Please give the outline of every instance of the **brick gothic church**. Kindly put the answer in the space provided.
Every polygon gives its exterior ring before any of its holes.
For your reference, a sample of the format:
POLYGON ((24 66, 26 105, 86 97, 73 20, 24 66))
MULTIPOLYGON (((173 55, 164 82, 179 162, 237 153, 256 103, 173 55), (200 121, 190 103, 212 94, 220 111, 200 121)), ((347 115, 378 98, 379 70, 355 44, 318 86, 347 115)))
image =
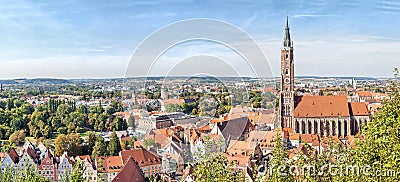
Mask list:
POLYGON ((340 136, 344 137, 348 135, 356 135, 360 130, 360 125, 368 121, 370 115, 366 103, 360 102, 348 102, 347 96, 296 96, 294 88, 294 56, 293 41, 291 41, 288 17, 286 21, 285 33, 283 41, 283 46, 281 50, 281 63, 280 86, 279 98, 278 121, 278 127, 285 128, 292 128, 294 132, 302 134, 317 134, 323 136, 340 136))

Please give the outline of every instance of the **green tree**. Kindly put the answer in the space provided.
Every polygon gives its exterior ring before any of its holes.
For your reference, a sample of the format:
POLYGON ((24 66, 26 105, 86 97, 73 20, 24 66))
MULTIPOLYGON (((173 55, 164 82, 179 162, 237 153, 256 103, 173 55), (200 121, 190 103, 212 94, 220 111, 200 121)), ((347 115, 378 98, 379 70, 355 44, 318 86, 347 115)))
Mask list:
POLYGON ((242 172, 234 172, 234 171, 229 169, 229 168, 234 166, 228 163, 228 161, 225 156, 221 155, 216 155, 216 156, 202 160, 195 164, 193 176, 195 177, 196 181, 221 182, 219 181, 244 181, 244 176, 242 172))
POLYGON ((121 150, 121 145, 118 137, 114 131, 111 135, 110 141, 109 144, 109 154, 112 156, 117 156, 121 150))
POLYGON ((194 109, 198 107, 198 103, 194 102, 190 103, 182 103, 181 106, 183 112, 188 114, 192 113, 193 109, 194 109))
POLYGON ((55 155, 57 156, 61 156, 65 151, 67 151, 69 156, 74 156, 81 155, 82 151, 81 145, 82 141, 79 134, 75 133, 66 135, 62 134, 58 135, 54 142, 55 151, 55 155))
POLYGON ((14 167, 8 166, 6 166, 0 174, 0 181, 5 182, 11 181, 16 182, 50 182, 50 180, 46 179, 39 175, 37 173, 34 168, 35 167, 29 166, 22 170, 24 171, 19 171, 21 172, 20 173, 16 172, 14 167), (19 174, 22 172, 23 172, 24 175, 19 174))
POLYGON ((93 148, 92 155, 92 159, 95 159, 96 157, 103 156, 107 155, 107 148, 105 144, 104 138, 100 136, 98 136, 96 140, 95 146, 93 148))
POLYGON ((89 149, 91 152, 94 146, 95 146, 96 140, 96 133, 92 131, 88 131, 87 134, 86 140, 89 149))
POLYGON ((20 131, 16 131, 9 137, 9 141, 12 143, 13 143, 18 146, 18 145, 22 144, 25 140, 25 134, 24 130, 18 130, 20 131))
MULTIPOLYGON (((377 114, 373 115, 370 121, 362 126, 362 134, 365 140, 360 140, 356 145, 353 156, 355 164, 362 166, 370 166, 372 171, 388 171, 390 170, 399 171, 400 155, 400 93, 399 95, 400 85, 392 83, 394 84, 391 88, 392 98, 385 101, 383 106, 377 114)), ((396 175, 390 176, 362 175, 359 181, 400 181, 400 176, 396 175)), ((399 74, 398 69, 395 69, 395 78, 399 74)))
POLYGON ((151 139, 145 139, 143 142, 143 147, 146 148, 151 147, 155 145, 155 143, 154 139, 150 138, 151 139))
POLYGON ((129 139, 128 143, 131 148, 135 147, 134 146, 134 142, 138 140, 135 138, 137 137, 133 136, 130 138, 129 139))
POLYGON ((135 119, 133 114, 131 113, 129 118, 127 122, 127 127, 135 127, 135 119))
POLYGON ((167 112, 181 112, 182 110, 182 109, 179 104, 167 104, 165 107, 167 112))
POLYGON ((290 175, 289 170, 289 165, 291 165, 287 163, 288 159, 287 149, 285 148, 284 143, 282 137, 282 132, 276 132, 278 133, 274 136, 275 140, 275 146, 272 153, 272 158, 268 165, 269 169, 268 172, 269 172, 267 177, 268 181, 281 182, 294 181, 292 176, 290 175))
POLYGON ((114 131, 119 131, 126 130, 127 128, 127 124, 125 120, 123 118, 119 117, 115 117, 110 127, 111 130, 114 131))
POLYGON ((83 166, 79 160, 75 165, 71 173, 70 180, 72 182, 82 182, 84 181, 83 176, 83 171, 85 170, 83 166))

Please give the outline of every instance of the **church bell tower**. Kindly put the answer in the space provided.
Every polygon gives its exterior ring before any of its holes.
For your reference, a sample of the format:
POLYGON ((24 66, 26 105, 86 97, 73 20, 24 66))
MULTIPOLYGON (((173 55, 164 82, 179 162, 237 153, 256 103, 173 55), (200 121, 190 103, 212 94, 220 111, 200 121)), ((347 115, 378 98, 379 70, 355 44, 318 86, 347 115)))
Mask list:
POLYGON ((293 43, 290 36, 290 32, 288 20, 287 16, 286 22, 285 33, 283 41, 283 45, 281 51, 281 61, 280 82, 279 105, 279 115, 280 127, 284 128, 288 127, 293 128, 292 124, 294 108, 294 64, 293 47, 293 43))

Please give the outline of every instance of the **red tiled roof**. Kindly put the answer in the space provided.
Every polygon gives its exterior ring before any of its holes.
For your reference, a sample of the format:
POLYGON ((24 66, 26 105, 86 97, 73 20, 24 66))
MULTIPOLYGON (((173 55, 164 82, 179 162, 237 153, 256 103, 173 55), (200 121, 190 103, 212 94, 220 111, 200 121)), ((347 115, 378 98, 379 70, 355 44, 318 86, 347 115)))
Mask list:
POLYGON ((120 156, 107 156, 103 161, 103 165, 104 169, 108 172, 116 172, 120 171, 123 165, 123 161, 122 161, 120 156))
POLYGON ((300 138, 300 134, 296 133, 289 133, 289 135, 288 135, 290 140, 299 140, 300 138))
MULTIPOLYGON (((292 128, 283 128, 281 129, 283 133, 285 138, 289 138, 290 134, 290 133, 294 133, 292 128)), ((276 132, 280 129, 277 128, 275 128, 274 131, 276 132)))
POLYGON ((297 103, 294 112, 294 117, 327 117, 346 116, 350 116, 347 98, 346 96, 299 96, 295 98, 297 103))
POLYGON ((368 116, 370 114, 368 109, 366 103, 362 102, 351 102, 350 105, 350 110, 353 116, 368 116))
POLYGON ((272 124, 274 123, 275 115, 273 114, 260 114, 259 121, 258 119, 257 123, 263 123, 272 124))
POLYGON ((372 97, 372 93, 368 91, 358 91, 357 94, 359 97, 372 97))
POLYGON ((122 160, 126 161, 129 157, 132 157, 137 163, 140 167, 152 165, 161 164, 161 159, 156 155, 143 148, 138 148, 140 149, 127 150, 121 151, 122 160))
POLYGON ((210 120, 210 124, 213 124, 221 122, 226 122, 226 120, 218 118, 214 118, 210 120))
POLYGON ((319 144, 319 140, 318 135, 314 134, 299 134, 301 140, 309 144, 311 143, 312 146, 318 146, 319 144))
POLYGON ((208 125, 207 125, 197 128, 201 131, 206 131, 211 130, 210 126, 208 125))
POLYGON ((236 163, 238 166, 243 167, 248 167, 246 166, 250 165, 250 156, 243 155, 239 154, 235 155, 231 154, 232 155, 225 153, 221 154, 226 157, 227 157, 227 159, 231 164, 236 163))
POLYGON ((140 182, 145 181, 145 178, 141 170, 132 157, 129 157, 124 166, 122 169, 112 181, 113 182, 140 182))

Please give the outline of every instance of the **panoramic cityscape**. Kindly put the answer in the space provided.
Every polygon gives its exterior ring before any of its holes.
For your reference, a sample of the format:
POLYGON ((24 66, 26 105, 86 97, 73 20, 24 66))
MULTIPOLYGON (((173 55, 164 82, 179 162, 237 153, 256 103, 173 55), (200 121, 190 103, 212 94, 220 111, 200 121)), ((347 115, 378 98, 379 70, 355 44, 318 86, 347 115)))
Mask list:
POLYGON ((5 2, 0 13, 0 53, 0 133, 0 181, 5 181, 141 182, 244 181, 249 182, 274 181, 399 181, 400 137, 400 85, 399 72, 400 38, 397 33, 400 11, 400 3, 394 0, 337 2, 323 1, 268 1, 200 2, 120 1, 116 2, 100 1, 42 1, 38 3, 27 1, 5 2))

